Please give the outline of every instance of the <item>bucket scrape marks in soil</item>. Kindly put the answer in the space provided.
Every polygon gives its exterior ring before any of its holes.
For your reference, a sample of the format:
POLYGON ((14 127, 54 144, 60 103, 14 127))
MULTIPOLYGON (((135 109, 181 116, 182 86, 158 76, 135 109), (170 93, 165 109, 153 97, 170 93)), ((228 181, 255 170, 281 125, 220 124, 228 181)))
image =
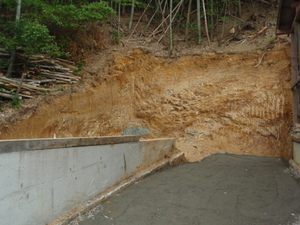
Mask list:
POLYGON ((145 122, 147 127, 154 131, 150 137, 173 136, 177 137, 177 147, 186 153, 186 157, 191 161, 196 161, 215 152, 225 151, 234 153, 290 157, 290 144, 289 130, 291 118, 291 93, 289 87, 290 77, 289 56, 287 48, 276 51, 271 51, 264 54, 264 60, 260 65, 256 66, 262 55, 257 53, 233 54, 222 55, 212 54, 206 54, 195 56, 187 56, 174 60, 163 60, 135 50, 131 63, 131 71, 125 69, 122 74, 132 78, 132 93, 134 101, 133 106, 135 117, 145 122))
MULTIPOLYGON (((98 74, 98 82, 94 81, 92 86, 87 83, 78 91, 67 96, 57 97, 40 106, 35 112, 24 120, 11 124, 9 128, 1 128, 0 138, 28 138, 51 137, 55 134, 59 137, 81 136, 85 137, 92 136, 117 135, 122 134, 125 128, 139 127, 148 128, 151 132, 146 138, 177 137, 177 147, 184 152, 188 160, 196 161, 215 152, 224 151, 240 154, 247 154, 290 157, 291 151, 289 130, 291 117, 290 64, 289 47, 281 49, 258 53, 244 53, 226 54, 204 53, 200 55, 186 56, 175 59, 156 57, 139 49, 130 51, 124 54, 117 54, 104 71, 98 74), (256 67, 263 54, 265 59, 256 67)), ((92 67, 98 66, 95 61, 92 67)))

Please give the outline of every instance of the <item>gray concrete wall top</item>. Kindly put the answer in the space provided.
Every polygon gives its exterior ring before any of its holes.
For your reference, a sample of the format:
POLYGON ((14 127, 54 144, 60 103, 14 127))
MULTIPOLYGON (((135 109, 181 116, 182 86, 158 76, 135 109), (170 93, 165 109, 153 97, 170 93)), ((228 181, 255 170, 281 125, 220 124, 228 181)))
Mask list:
POLYGON ((24 151, 28 151, 41 150, 59 148, 65 148, 85 146, 106 145, 110 144, 112 145, 122 143, 134 142, 138 142, 141 136, 137 135, 130 135, 126 136, 121 136, 115 137, 111 136, 103 137, 98 137, 76 138, 60 138, 38 139, 34 139, 12 140, 0 140, 0 153, 6 153, 24 151))

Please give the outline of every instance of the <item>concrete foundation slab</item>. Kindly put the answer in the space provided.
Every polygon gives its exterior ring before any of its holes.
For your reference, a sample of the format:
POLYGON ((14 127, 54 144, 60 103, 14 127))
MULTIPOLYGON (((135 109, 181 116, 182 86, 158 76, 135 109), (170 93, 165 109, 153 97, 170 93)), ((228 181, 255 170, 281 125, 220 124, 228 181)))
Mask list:
MULTIPOLYGON (((249 156, 241 156, 225 154, 217 154, 206 158, 199 163, 189 163, 154 174, 138 182, 129 188, 107 200, 92 211, 84 221, 79 222, 79 225, 142 225, 156 225, 168 224, 189 225, 193 224, 214 225, 218 224, 227 225, 292 225, 300 223, 300 182, 293 177, 286 161, 280 158, 249 156)), ((71 224, 77 224, 77 220, 71 224)))

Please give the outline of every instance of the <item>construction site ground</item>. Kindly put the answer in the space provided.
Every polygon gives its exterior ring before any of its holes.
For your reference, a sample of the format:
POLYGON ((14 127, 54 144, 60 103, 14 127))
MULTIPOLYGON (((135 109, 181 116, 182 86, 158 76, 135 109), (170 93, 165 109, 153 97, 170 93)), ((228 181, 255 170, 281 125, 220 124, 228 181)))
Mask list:
MULTIPOLYGON (((229 38, 220 44, 215 40, 208 46, 204 44, 198 45, 193 41, 185 42, 178 37, 171 57, 166 43, 157 43, 158 37, 152 37, 148 42, 138 36, 120 38, 119 44, 108 44, 108 32, 99 28, 94 30, 102 41, 101 50, 90 50, 73 42, 72 51, 83 54, 80 59, 84 66, 81 81, 74 85, 51 87, 55 90, 22 102, 22 108, 18 110, 8 107, 0 107, 0 139, 22 139, 109 136, 128 134, 142 134, 144 139, 171 137, 176 139, 176 148, 185 154, 188 164, 155 174, 140 182, 99 206, 97 213, 79 225, 104 224, 265 224, 299 225, 300 202, 299 183, 293 179, 284 161, 292 158, 292 143, 290 134, 293 126, 292 117, 291 68, 289 37, 275 37, 275 26, 251 40, 247 38, 268 24, 276 21, 276 12, 260 7, 261 21, 255 22, 257 30, 248 30, 240 34, 244 42, 233 41, 228 33, 237 21, 229 21, 225 30, 229 38), (209 156, 217 152, 237 154, 238 155, 222 154, 209 156)), ((245 20, 251 15, 244 14, 245 20)))
POLYGON ((91 211, 74 221, 69 225, 136 225, 170 224, 187 225, 195 224, 212 225, 218 224, 223 225, 300 225, 300 182, 293 178, 292 172, 287 166, 287 162, 282 158, 251 156, 242 156, 226 154, 216 154, 206 158, 200 162, 189 163, 153 174, 105 201, 91 211))

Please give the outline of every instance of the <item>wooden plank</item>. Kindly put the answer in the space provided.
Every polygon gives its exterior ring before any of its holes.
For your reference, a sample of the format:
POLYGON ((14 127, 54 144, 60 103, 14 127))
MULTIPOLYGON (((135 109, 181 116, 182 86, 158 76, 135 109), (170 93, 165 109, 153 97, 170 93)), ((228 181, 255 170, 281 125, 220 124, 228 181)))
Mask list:
MULTIPOLYGON (((53 82, 55 82, 58 80, 54 79, 45 79, 41 80, 33 79, 24 79, 24 82, 38 84, 53 82)), ((20 79, 16 78, 12 80, 20 81, 20 79)))
POLYGON ((260 30, 255 34, 249 37, 247 40, 250 41, 252 40, 259 35, 260 35, 266 31, 270 26, 266 26, 268 27, 265 27, 260 30))
MULTIPOLYGON (((0 97, 11 99, 14 99, 15 95, 6 93, 0 92, 0 97)), ((17 98, 22 99, 22 97, 20 96, 17 98)))
MULTIPOLYGON (((2 90, 0 93, 0 97, 2 93, 3 94, 6 94, 11 96, 13 97, 7 97, 12 99, 15 95, 8 91, 6 91, 2 90)), ((24 94, 19 93, 19 96, 26 98, 34 98, 32 96, 24 94)), ((1 96, 4 97, 4 95, 1 96)))

